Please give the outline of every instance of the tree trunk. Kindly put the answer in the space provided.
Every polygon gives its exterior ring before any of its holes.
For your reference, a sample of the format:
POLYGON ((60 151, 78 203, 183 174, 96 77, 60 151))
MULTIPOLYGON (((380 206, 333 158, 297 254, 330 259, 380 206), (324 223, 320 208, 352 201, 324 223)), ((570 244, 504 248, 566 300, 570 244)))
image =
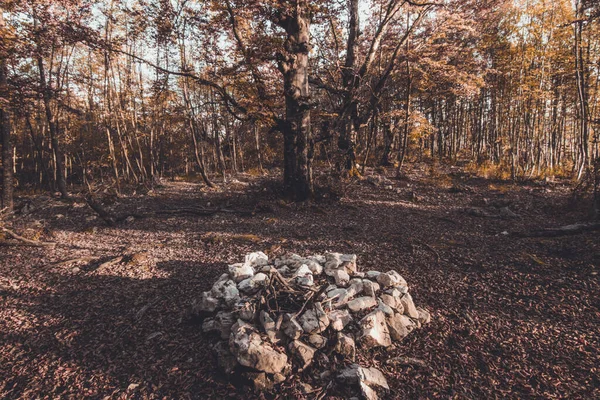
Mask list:
MULTIPOLYGON (((7 72, 6 59, 5 54, 0 54, 0 134, 2 141, 2 166, 3 170, 2 179, 2 185, 1 208, 8 212, 12 212, 13 208, 13 165, 11 135, 11 128, 9 114, 7 108, 3 105, 8 103, 7 72)), ((0 11, 0 29, 3 30, 4 26, 4 19, 0 11)), ((2 49, 6 48, 3 44, 2 49)))
POLYGON ((50 103, 51 99, 51 90, 47 84, 43 63, 43 59, 41 53, 37 57, 37 61, 39 72, 40 88, 41 86, 45 114, 47 120, 53 152, 55 157, 56 183, 58 191, 60 192, 62 198, 67 198, 69 197, 66 186, 66 182, 64 174, 64 169, 63 156, 60 148, 56 123, 53 116, 50 103))
POLYGON ((284 188, 287 195, 297 201, 303 201, 309 199, 313 194, 312 174, 310 165, 309 148, 311 144, 310 108, 309 104, 310 98, 308 78, 309 69, 308 64, 308 57, 310 49, 309 14, 307 0, 296 0, 292 9, 280 12, 277 22, 288 34, 284 45, 285 53, 279 55, 278 66, 283 76, 286 111, 284 121, 279 121, 279 128, 284 136, 284 188))

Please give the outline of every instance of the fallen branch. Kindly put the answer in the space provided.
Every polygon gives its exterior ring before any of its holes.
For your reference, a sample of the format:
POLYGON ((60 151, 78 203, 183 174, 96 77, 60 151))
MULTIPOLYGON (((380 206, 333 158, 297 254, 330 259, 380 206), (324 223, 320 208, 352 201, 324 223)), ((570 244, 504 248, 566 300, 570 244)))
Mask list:
POLYGON ((564 226, 557 228, 539 230, 524 232, 515 232, 511 233, 512 236, 517 237, 525 238, 526 237, 553 237, 570 235, 574 235, 586 232, 600 231, 600 221, 595 223, 585 223, 573 224, 564 226))
POLYGON ((5 233, 9 236, 16 240, 15 242, 6 241, 0 242, 0 244, 5 245, 17 245, 39 247, 53 247, 57 244, 54 242, 42 242, 28 239, 23 237, 4 227, 0 227, 0 230, 5 233))
POLYGON ((63 266, 79 262, 88 262, 96 260, 100 258, 96 256, 85 256, 83 257, 75 258, 57 262, 52 264, 54 266, 63 266))

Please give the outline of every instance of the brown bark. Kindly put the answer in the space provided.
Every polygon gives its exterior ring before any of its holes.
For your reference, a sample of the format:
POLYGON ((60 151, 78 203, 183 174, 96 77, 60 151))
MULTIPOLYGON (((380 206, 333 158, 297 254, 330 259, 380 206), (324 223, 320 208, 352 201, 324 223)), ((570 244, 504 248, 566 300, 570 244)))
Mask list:
POLYGON ((310 37, 308 7, 307 0, 295 0, 293 9, 286 13, 282 12, 276 23, 285 30, 287 35, 284 46, 285 50, 283 54, 279 54, 278 66, 283 76, 284 84, 284 94, 286 107, 285 120, 279 122, 279 130, 284 134, 284 189, 287 195, 297 201, 304 201, 313 196, 313 187, 309 148, 312 141, 310 121, 310 97, 308 77, 309 68, 308 63, 308 56, 310 49, 310 37))
MULTIPOLYGON (((0 209, 3 209, 8 212, 12 212, 14 206, 13 201, 13 165, 11 135, 11 128, 9 114, 7 109, 8 99, 7 77, 6 54, 0 54, 0 134, 2 141, 2 186, 1 205, 0 209)), ((0 31, 4 30, 4 19, 0 11, 0 31)), ((1 49, 6 48, 3 43, 1 49)))

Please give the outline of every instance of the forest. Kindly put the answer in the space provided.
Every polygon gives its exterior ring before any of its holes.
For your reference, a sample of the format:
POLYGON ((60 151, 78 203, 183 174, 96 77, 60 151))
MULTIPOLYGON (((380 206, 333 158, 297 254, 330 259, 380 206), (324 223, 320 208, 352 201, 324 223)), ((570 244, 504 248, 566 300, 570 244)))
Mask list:
POLYGON ((600 396, 599 358, 600 283, 600 2, 593 0, 0 0, 0 316, 0 398, 315 398, 592 398, 600 396))

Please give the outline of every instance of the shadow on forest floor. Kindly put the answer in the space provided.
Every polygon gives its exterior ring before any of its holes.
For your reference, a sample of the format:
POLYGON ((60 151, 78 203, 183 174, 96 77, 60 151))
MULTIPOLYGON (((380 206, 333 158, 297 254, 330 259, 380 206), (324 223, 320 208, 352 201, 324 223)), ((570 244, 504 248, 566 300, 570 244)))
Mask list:
MULTIPOLYGON (((502 233, 563 225, 585 219, 585 209, 571 205, 566 186, 519 185, 465 177, 458 182, 447 174, 432 176, 416 168, 406 180, 392 180, 380 186, 363 181, 349 186, 341 201, 296 205, 279 201, 273 194, 273 180, 240 175, 234 182, 213 191, 191 183, 170 181, 150 195, 117 199, 115 209, 129 211, 210 207, 258 210, 253 216, 219 213, 212 216, 176 215, 140 219, 107 228, 85 205, 52 201, 15 220, 14 227, 25 234, 40 231, 45 239, 60 243, 55 249, 13 247, 0 249, 0 398, 69 397, 246 398, 252 396, 226 382, 218 373, 205 336, 184 315, 192 301, 224 271, 228 263, 239 261, 247 251, 262 250, 271 254, 337 251, 357 253, 362 269, 397 269, 408 281, 416 301, 433 312, 432 324, 406 338, 402 345, 390 351, 372 350, 370 362, 379 364, 389 374, 393 397, 597 397, 600 380, 596 364, 600 346, 596 328, 600 324, 599 243, 594 233, 554 238, 512 238, 502 233), (504 204, 521 217, 512 219, 482 218, 464 211, 472 207, 491 207, 504 204), (384 359, 402 354, 427 361, 428 368, 383 366, 384 359), (133 256, 112 264, 99 265, 121 255, 133 256), (99 257, 90 261, 59 263, 80 257, 99 257)), ((292 384, 282 390, 286 397, 296 397, 292 384)))

